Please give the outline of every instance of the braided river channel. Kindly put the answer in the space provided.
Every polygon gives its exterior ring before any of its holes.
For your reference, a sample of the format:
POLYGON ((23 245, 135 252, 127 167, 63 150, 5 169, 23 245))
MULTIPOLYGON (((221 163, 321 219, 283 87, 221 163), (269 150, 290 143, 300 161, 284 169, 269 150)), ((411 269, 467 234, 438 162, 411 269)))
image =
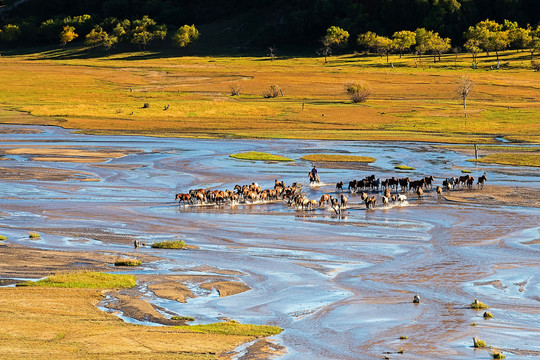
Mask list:
POLYGON ((13 243, 46 249, 98 252, 133 252, 133 238, 149 244, 156 241, 181 240, 198 248, 184 251, 153 249, 146 245, 135 251, 161 258, 130 273, 141 274, 209 274, 214 269, 230 271, 229 279, 245 283, 251 290, 220 298, 216 292, 192 288, 201 295, 184 303, 148 295, 150 302, 177 313, 195 318, 195 323, 212 323, 226 317, 245 323, 278 325, 285 331, 270 339, 283 347, 282 359, 439 359, 490 359, 490 352, 472 348, 472 337, 476 335, 514 359, 540 358, 540 207, 538 197, 528 205, 477 201, 477 196, 489 197, 491 189, 519 188, 539 191, 540 169, 473 163, 470 156, 435 144, 348 141, 187 139, 132 136, 89 136, 54 127, 22 126, 1 126, 0 145, 3 149, 56 148, 124 154, 98 162, 27 155, 33 151, 16 151, 3 155, 0 167, 6 175, 0 182, 0 227, 13 243), (289 206, 285 201, 219 206, 183 206, 174 201, 175 195, 195 188, 231 190, 236 186, 256 182, 264 188, 273 188, 275 179, 302 184, 307 197, 318 200, 324 192, 334 195, 336 182, 343 181, 350 205, 339 215, 327 207, 306 211, 289 206), (376 208, 367 210, 358 196, 347 192, 348 181, 373 174, 378 178, 435 176, 434 187, 421 197, 408 192, 408 201, 383 208, 378 192, 376 208), (307 175, 313 164, 299 158, 316 153, 371 156, 377 161, 356 169, 318 166, 322 185, 310 188, 307 175), (462 202, 438 198, 434 190, 445 178, 462 175, 461 169, 468 169, 476 179, 485 172, 488 180, 483 190, 475 189, 462 202), (296 161, 283 163, 232 159, 230 153, 258 151, 288 156, 296 161), (489 305, 494 318, 484 319, 481 312, 469 308, 475 297, 489 305), (27 232, 37 229, 42 238, 30 241, 27 232), (393 168, 403 163, 417 170, 402 172, 393 168), (420 295, 421 303, 413 304, 413 295, 420 295), (80 233, 97 235, 81 237, 80 233))

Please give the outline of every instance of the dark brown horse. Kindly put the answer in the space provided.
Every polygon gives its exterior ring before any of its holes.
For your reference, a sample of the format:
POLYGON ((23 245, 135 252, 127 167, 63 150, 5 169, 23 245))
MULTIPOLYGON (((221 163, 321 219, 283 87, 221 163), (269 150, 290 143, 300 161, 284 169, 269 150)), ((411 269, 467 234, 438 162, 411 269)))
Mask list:
POLYGON ((179 205, 181 202, 185 204, 189 202, 189 203, 193 203, 192 200, 191 194, 179 193, 175 195, 175 200, 179 201, 179 205))
POLYGON ((481 176, 478 179, 477 184, 479 188, 483 189, 484 184, 487 179, 485 174, 481 176))

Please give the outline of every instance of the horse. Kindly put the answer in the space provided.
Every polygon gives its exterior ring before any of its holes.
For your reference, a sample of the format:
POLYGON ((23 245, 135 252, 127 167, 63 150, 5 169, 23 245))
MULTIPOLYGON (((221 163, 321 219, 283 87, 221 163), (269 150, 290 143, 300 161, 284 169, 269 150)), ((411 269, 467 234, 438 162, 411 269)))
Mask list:
POLYGON ((397 200, 399 202, 403 202, 407 200, 407 197, 404 195, 398 195, 397 200))
POLYGON ((374 196, 366 198, 365 203, 367 209, 372 208, 374 208, 376 203, 376 198, 374 196))
POLYGON ((385 196, 382 196, 382 201, 383 207, 384 207, 388 206, 389 202, 389 197, 385 196))
POLYGON ((416 193, 418 196, 419 197, 423 195, 423 191, 421 187, 419 187, 419 189, 418 187, 416 193))
POLYGON ((343 190, 343 181, 342 181, 338 183, 336 183, 336 190, 334 191, 339 192, 337 191, 342 192, 343 190))
POLYGON ((281 187, 284 188, 285 186, 284 187, 284 182, 282 181, 277 180, 279 179, 275 179, 275 183, 274 188, 275 190, 277 187, 281 187))
POLYGON ((351 180, 353 181, 349 181, 349 183, 348 188, 351 193, 355 193, 357 189, 358 185, 357 180, 351 180))
POLYGON ((436 191, 438 197, 439 199, 442 195, 442 188, 441 186, 437 186, 436 191))
POLYGON ((182 202, 185 204, 187 203, 185 202, 193 203, 192 200, 191 195, 188 193, 189 194, 179 193, 175 195, 175 200, 178 200, 180 205, 180 202, 182 202))
POLYGON ((467 179, 466 184, 469 189, 472 189, 472 187, 474 183, 474 178, 475 177, 471 176, 467 179))
POLYGON ((337 199, 332 197, 330 197, 331 206, 333 210, 334 210, 336 214, 340 214, 341 212, 341 208, 337 199))
POLYGON ((390 193, 390 191, 387 187, 384 192, 384 196, 387 196, 385 197, 390 198, 391 191, 390 193))
POLYGON ((344 194, 341 194, 341 207, 344 208, 346 207, 348 199, 344 194))
POLYGON ((328 204, 330 201, 330 195, 328 194, 323 194, 320 199, 319 203, 319 207, 321 207, 323 203, 328 204))
POLYGON ((364 201, 366 200, 368 196, 367 193, 363 192, 361 192, 361 200, 364 201))
POLYGON ((486 175, 485 174, 483 175, 478 178, 477 185, 479 188, 483 189, 484 183, 486 181, 487 181, 486 175))
POLYGON ((401 186, 401 191, 408 191, 410 182, 410 178, 408 177, 406 178, 401 178, 398 180, 399 184, 400 188, 401 186))
POLYGON ((308 209, 315 210, 315 209, 317 206, 317 201, 315 200, 309 200, 308 207, 308 209))
POLYGON ((308 173, 310 184, 315 183, 319 183, 320 181, 319 176, 315 177, 312 172, 310 172, 308 173))
POLYGON ((431 190, 432 188, 432 184, 434 179, 432 175, 424 177, 424 182, 427 189, 428 185, 431 190))

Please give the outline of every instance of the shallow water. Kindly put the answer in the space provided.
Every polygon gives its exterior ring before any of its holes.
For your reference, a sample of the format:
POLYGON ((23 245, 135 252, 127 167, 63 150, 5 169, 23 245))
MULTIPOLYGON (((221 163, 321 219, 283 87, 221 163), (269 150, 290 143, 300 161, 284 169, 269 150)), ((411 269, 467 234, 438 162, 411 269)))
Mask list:
MULTIPOLYGON (((276 178, 288 184, 301 181, 309 198, 318 199, 323 192, 334 192, 334 184, 310 188, 306 181, 312 163, 299 160, 303 155, 321 152, 347 153, 377 158, 372 171, 319 168, 322 181, 327 184, 362 178, 373 173, 379 178, 434 175, 436 186, 446 177, 462 175, 456 168, 470 169, 475 178, 488 170, 488 184, 539 187, 540 169, 524 168, 520 176, 515 167, 480 166, 466 161, 470 157, 428 144, 278 140, 213 140, 81 135, 53 127, 31 127, 43 130, 42 134, 0 134, 1 146, 60 146, 143 150, 102 164, 35 161, 25 156, 5 156, 0 167, 13 169, 25 167, 81 171, 81 177, 100 181, 41 181, 29 179, 5 180, 0 183, 0 226, 10 242, 43 248, 94 251, 132 251, 132 238, 147 242, 180 239, 199 250, 171 251, 143 248, 137 251, 166 258, 147 267, 141 273, 186 274, 199 264, 240 271, 243 275, 229 276, 248 284, 252 290, 222 299, 213 291, 185 303, 153 298, 154 303, 182 315, 193 316, 197 323, 213 322, 224 316, 246 323, 279 325, 286 330, 275 338, 288 350, 283 359, 342 359, 379 358, 405 348, 402 359, 488 359, 489 353, 472 349, 472 336, 477 335, 491 345, 503 348, 540 351, 540 244, 526 244, 539 238, 539 208, 500 207, 438 202, 432 191, 420 200, 412 194, 402 206, 365 210, 358 195, 349 196, 349 208, 339 216, 327 209, 300 211, 280 202, 232 207, 178 206, 173 200, 175 194, 193 188, 233 189, 234 185, 257 182, 264 188, 272 187, 276 178), (231 159, 228 154, 246 151, 264 151, 292 157, 295 163, 266 163, 231 159), (481 313, 466 308, 475 297, 491 306, 495 319, 484 320, 481 313), (102 231, 122 238, 112 241, 100 240, 84 234, 102 231), (418 170, 400 173, 393 168, 400 163, 412 166, 418 170), (29 241, 27 232, 39 229, 42 238, 29 241), (411 302, 415 293, 423 300, 418 305, 411 302), (400 335, 407 335, 409 340, 399 340, 400 335)), ((514 354, 511 358, 533 358, 514 354)))

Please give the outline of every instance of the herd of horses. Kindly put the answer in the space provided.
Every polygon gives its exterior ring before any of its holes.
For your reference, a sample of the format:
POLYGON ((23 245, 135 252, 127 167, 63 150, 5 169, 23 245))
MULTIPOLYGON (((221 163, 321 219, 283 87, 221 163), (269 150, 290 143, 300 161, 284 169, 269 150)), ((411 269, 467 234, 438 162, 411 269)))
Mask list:
MULTIPOLYGON (((339 214, 343 208, 347 207, 348 197, 343 193, 347 191, 352 196, 358 194, 367 209, 375 208, 377 201, 376 195, 380 194, 380 201, 384 207, 394 203, 402 203, 406 201, 408 193, 414 193, 419 197, 423 195, 425 190, 433 188, 434 176, 427 176, 421 179, 413 180, 408 177, 404 178, 388 178, 383 180, 378 178, 373 174, 362 179, 349 181, 345 191, 343 181, 336 183, 334 194, 324 193, 319 200, 311 199, 302 191, 302 185, 297 183, 286 186, 284 182, 276 179, 273 188, 264 189, 258 184, 254 182, 248 185, 237 185, 231 190, 192 189, 185 193, 176 193, 175 200, 181 205, 195 204, 216 205, 222 205, 227 204, 234 205, 242 203, 248 204, 278 201, 286 201, 288 205, 303 210, 314 210, 318 208, 329 207, 339 214)), ((472 189, 475 179, 471 174, 443 179, 442 186, 436 186, 436 192, 438 197, 442 196, 443 191, 448 191, 463 188, 472 189)), ((478 178, 477 183, 478 188, 483 188, 484 184, 487 179, 485 174, 478 178)), ((319 184, 319 180, 314 178, 310 173, 310 187, 319 184)))

